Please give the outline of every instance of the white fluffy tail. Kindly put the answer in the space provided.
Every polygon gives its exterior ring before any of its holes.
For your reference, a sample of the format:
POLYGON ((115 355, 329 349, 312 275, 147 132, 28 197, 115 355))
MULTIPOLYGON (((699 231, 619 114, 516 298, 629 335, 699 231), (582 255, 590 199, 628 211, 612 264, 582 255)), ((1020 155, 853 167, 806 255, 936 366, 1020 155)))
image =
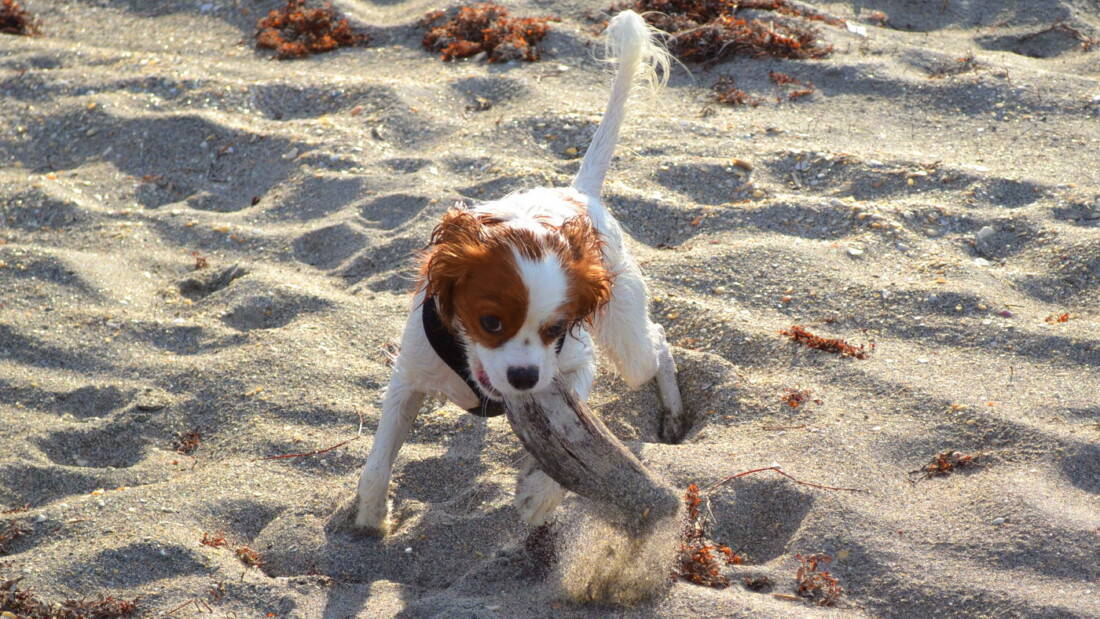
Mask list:
POLYGON ((606 46, 609 58, 619 63, 608 104, 600 124, 585 154, 577 175, 572 184, 576 190, 593 197, 599 197, 606 173, 609 167, 625 113, 625 107, 632 84, 639 75, 652 85, 658 84, 667 78, 670 62, 669 54, 653 37, 653 31, 637 13, 626 9, 611 19, 607 28, 606 46))

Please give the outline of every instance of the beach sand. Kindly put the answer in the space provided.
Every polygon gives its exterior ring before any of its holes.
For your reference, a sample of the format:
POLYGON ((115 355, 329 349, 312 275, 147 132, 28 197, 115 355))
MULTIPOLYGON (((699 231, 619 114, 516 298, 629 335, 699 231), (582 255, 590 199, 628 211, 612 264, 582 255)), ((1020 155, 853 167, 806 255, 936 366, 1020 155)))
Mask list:
MULTIPOLYGON (((418 0, 336 3, 373 38, 369 45, 284 63, 253 47, 254 24, 276 1, 25 0, 41 21, 42 37, 0 36, 0 511, 0 526, 28 529, 0 549, 0 574, 46 599, 138 596, 143 614, 330 617, 725 616, 1100 617, 1100 44, 1087 51, 1078 36, 1100 37, 1100 6, 1088 0, 819 2, 815 7, 866 29, 866 35, 819 23, 834 52, 821 60, 732 59, 710 67, 678 67, 667 88, 633 102, 604 194, 649 279, 653 315, 669 332, 693 426, 681 445, 660 444, 655 389, 631 392, 604 367, 590 403, 614 432, 675 487, 708 486, 734 473, 774 465, 803 481, 864 492, 812 488, 767 471, 723 484, 708 494, 708 537, 746 556, 724 590, 680 582, 631 608, 574 604, 524 544, 529 532, 510 505, 522 448, 503 417, 484 421, 437 402, 424 409, 395 466, 394 533, 384 539, 358 535, 338 517, 370 448, 389 371, 385 347, 398 337, 407 312, 416 252, 446 207, 537 185, 568 185, 602 111, 609 81, 598 32, 608 5, 573 1, 508 3, 517 16, 558 15, 538 63, 443 62, 420 47, 419 16, 438 5, 418 0), (833 609, 795 597, 796 554, 827 553, 844 594, 833 609), (793 325, 874 348, 863 361, 809 350, 778 333, 793 325), (948 450, 979 455, 977 466, 913 484, 910 473, 948 450), (723 74, 763 102, 755 107, 714 104, 711 85, 723 74), (792 101, 767 76, 773 70, 815 84, 815 94, 792 101), (772 588, 757 592, 741 584, 744 576, 771 578, 772 588), (175 449, 189 431, 202 437, 189 456, 175 449), (790 389, 810 392, 797 409, 783 402, 790 389), (261 459, 324 449, 350 439, 344 446, 310 457, 261 459), (236 555, 243 546, 264 562, 251 568, 236 555)), ((557 535, 569 541, 588 506, 574 494, 559 513, 557 535)))

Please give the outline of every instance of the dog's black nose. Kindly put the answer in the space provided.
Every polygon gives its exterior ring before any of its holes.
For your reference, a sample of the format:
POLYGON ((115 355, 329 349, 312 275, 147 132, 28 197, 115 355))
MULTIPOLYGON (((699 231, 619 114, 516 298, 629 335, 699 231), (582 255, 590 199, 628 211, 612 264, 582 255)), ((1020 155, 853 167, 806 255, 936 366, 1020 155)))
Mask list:
POLYGON ((530 389, 535 386, 538 381, 539 375, 539 369, 535 366, 527 366, 525 367, 509 367, 507 371, 507 378, 509 383, 517 389, 522 390, 530 389))

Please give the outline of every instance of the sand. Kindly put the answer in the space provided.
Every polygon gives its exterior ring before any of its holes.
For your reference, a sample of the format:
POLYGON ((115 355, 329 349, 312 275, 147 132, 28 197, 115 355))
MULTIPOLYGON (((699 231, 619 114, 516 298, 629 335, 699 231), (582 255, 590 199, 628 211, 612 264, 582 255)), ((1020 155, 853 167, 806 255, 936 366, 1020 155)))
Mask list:
MULTIPOLYGON (((866 492, 823 491, 765 472, 727 483, 709 494, 709 537, 747 556, 721 591, 681 581, 633 609, 573 604, 523 543, 528 533, 510 504, 522 450, 503 417, 482 421, 438 402, 425 408, 395 467, 395 532, 385 540, 357 535, 332 514, 349 498, 370 444, 389 370, 383 349, 400 334, 416 251, 450 202, 493 198, 523 187, 568 184, 601 112, 609 73, 597 60, 599 3, 509 3, 517 15, 558 14, 539 64, 442 63, 420 48, 416 18, 438 5, 417 0, 336 3, 373 36, 371 45, 284 63, 252 48, 254 21, 278 1, 26 0, 45 36, 0 36, 0 508, 30 508, 1 516, 31 529, 0 552, 0 573, 45 597, 140 596, 140 612, 197 615, 340 617, 703 616, 1100 616, 1100 47, 1087 52, 1061 23, 1100 37, 1100 6, 1086 0, 820 2, 817 8, 866 28, 866 36, 822 25, 836 52, 822 60, 735 59, 710 67, 677 68, 667 89, 634 102, 605 193, 650 281, 654 314, 670 334, 693 427, 681 445, 659 443, 654 388, 632 392, 604 369, 591 403, 613 431, 671 484, 706 486, 736 472, 774 465, 803 480, 866 492), (827 553, 845 594, 833 610, 791 597, 798 554, 827 553), (778 334, 795 323, 820 334, 875 346, 866 361, 807 350, 778 334), (946 449, 981 454, 978 467, 913 484, 908 474, 946 449), (712 103, 710 86, 729 74, 762 105, 730 108, 712 103), (777 102, 770 69, 816 84, 811 97, 777 102), (350 439, 344 446, 313 457, 260 460, 266 456, 319 450, 350 439), (190 456, 175 451, 180 432, 202 434, 190 456), (234 553, 242 545, 258 552, 264 565, 249 568, 234 553), (798 409, 781 402, 789 388, 812 392, 798 409), (742 577, 770 576, 771 591, 749 591, 742 577), (226 538, 225 548, 200 544, 204 534, 226 538)), ((559 513, 559 535, 569 539, 586 503, 573 495, 559 513)))

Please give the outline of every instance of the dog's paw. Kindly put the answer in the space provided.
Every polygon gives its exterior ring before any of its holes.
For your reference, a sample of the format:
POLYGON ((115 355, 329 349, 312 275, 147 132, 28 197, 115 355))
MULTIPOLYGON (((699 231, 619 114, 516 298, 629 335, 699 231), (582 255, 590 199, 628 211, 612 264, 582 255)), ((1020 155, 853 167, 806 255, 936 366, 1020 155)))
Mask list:
POLYGON ((367 535, 375 535, 382 538, 388 531, 388 519, 384 512, 380 522, 377 518, 365 519, 360 520, 360 499, 356 496, 351 496, 334 505, 324 525, 324 530, 330 533, 341 531, 367 535))
POLYGON ((668 410, 664 410, 661 421, 659 434, 662 441, 669 444, 677 444, 682 440, 688 429, 688 425, 682 413, 676 414, 668 410))
POLYGON ((545 524, 549 516, 564 498, 566 491, 555 481, 539 469, 532 468, 524 472, 518 481, 514 505, 519 513, 522 520, 531 526, 537 527, 545 524))
POLYGON ((351 523, 355 529, 362 533, 380 536, 384 536, 390 532, 390 508, 389 501, 382 501, 380 505, 357 500, 354 517, 351 523))
POLYGON ((658 344, 658 368, 655 378, 660 399, 663 406, 660 435, 663 440, 669 443, 678 443, 690 427, 684 409, 677 379, 677 371, 674 359, 671 353, 671 349, 664 337, 664 333, 659 324, 655 325, 660 331, 661 338, 658 344))
POLYGON ((360 484, 356 495, 349 510, 350 524, 360 532, 384 536, 390 531, 390 502, 388 496, 388 483, 384 484, 371 478, 365 477, 360 480, 360 484))

